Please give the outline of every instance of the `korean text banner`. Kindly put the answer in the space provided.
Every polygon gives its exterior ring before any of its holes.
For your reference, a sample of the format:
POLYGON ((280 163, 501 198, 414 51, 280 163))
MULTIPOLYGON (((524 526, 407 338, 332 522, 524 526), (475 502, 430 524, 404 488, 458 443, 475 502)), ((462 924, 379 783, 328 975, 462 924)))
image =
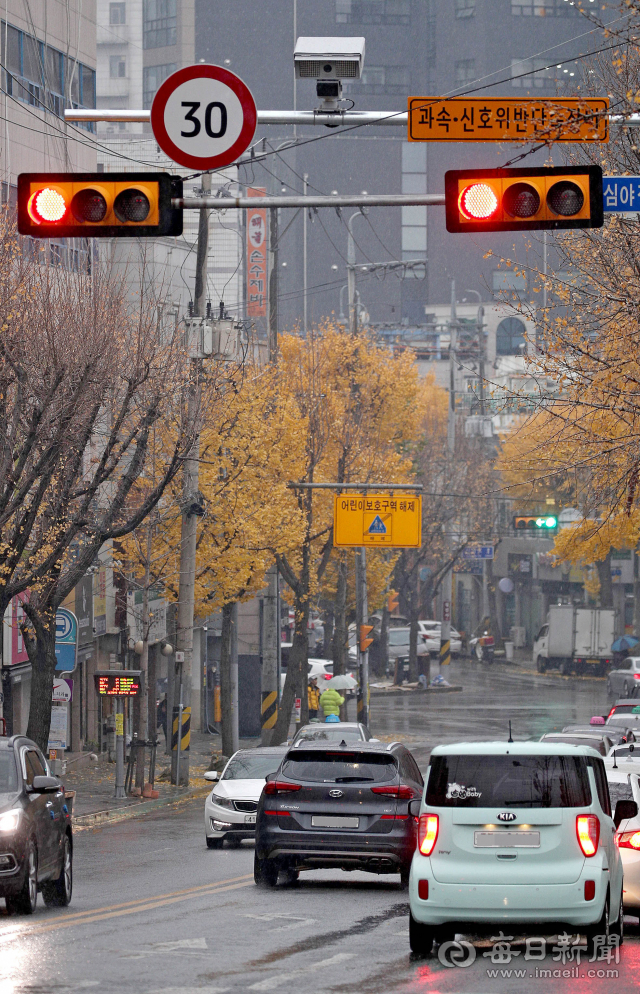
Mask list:
MULTIPOLYGON (((262 208, 250 209, 246 213, 246 293, 247 313, 248 317, 266 317, 267 309, 267 220, 266 209, 262 208)), ((265 188, 247 188, 247 197, 264 197, 266 192, 265 188)))

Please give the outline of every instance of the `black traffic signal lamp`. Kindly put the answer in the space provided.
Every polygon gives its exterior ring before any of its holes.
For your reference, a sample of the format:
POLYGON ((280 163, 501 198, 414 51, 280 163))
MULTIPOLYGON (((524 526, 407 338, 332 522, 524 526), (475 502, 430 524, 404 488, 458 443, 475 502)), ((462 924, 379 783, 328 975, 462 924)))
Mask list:
POLYGON ((603 226, 603 194, 602 169, 598 166, 579 167, 546 167, 530 169, 476 169, 447 171, 445 175, 446 225, 448 232, 466 232, 590 228, 603 226))
POLYGON ((39 238, 84 237, 155 237, 181 235, 183 228, 182 210, 172 208, 172 197, 182 197, 182 178, 159 172, 137 173, 104 173, 25 173, 18 176, 18 229, 21 234, 39 238))
POLYGON ((557 528, 558 520, 556 515, 541 514, 543 515, 514 515, 513 524, 516 531, 526 530, 541 533, 555 531, 557 528))

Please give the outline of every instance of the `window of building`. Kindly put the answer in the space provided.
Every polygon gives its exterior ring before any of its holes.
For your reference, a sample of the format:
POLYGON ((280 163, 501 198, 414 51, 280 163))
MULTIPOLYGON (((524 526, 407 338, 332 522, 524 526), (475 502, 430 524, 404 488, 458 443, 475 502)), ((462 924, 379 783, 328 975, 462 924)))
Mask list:
POLYGON ((526 332, 525 326, 522 321, 514 317, 509 317, 502 320, 498 326, 496 333, 496 354, 504 356, 511 355, 524 355, 526 347, 526 340, 525 336, 526 332))
POLYGON ((455 8, 456 18, 463 18, 470 17, 475 15, 475 0, 455 0, 455 8))
POLYGON ((143 105, 145 109, 150 108, 157 90, 163 81, 175 71, 177 67, 174 63, 144 67, 143 74, 143 105))
POLYGON ((120 25, 126 23, 126 2, 111 2, 109 5, 109 23, 112 25, 120 25))
POLYGON ((175 45, 177 41, 177 0, 144 0, 143 11, 143 49, 150 49, 175 45))
POLYGON ((511 14, 517 16, 572 16, 580 12, 573 0, 511 0, 511 14))
POLYGON ((364 66, 361 79, 348 84, 345 89, 350 95, 363 94, 377 95, 381 94, 400 95, 407 95, 410 89, 410 70, 404 66, 364 66))
POLYGON ((109 66, 110 70, 110 78, 126 78, 126 61, 124 56, 120 55, 110 56, 109 66))
POLYGON ((464 83, 472 81, 476 78, 476 64, 475 59, 463 59, 455 62, 455 79, 457 83, 464 83))
POLYGON ((396 25, 408 25, 410 21, 410 6, 411 0, 335 0, 336 23, 352 24, 350 23, 367 24, 396 25))

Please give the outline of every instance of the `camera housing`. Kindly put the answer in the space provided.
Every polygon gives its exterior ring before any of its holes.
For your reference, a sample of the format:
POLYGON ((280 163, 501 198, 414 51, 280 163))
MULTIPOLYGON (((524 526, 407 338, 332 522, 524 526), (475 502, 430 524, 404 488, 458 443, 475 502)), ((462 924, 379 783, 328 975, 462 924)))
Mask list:
POLYGON ((316 94, 322 101, 320 108, 322 112, 335 113, 339 111, 338 104, 342 94, 342 79, 355 80, 361 77, 365 52, 365 37, 299 37, 294 50, 295 79, 316 79, 316 94))

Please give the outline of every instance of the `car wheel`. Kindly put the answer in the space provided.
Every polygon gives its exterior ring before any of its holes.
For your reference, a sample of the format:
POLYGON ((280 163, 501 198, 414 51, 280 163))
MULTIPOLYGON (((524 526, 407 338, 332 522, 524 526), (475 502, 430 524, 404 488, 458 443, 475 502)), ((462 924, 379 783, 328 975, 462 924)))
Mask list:
POLYGON ((7 909, 13 914, 34 914, 37 902, 37 853, 35 843, 30 840, 25 857, 26 872, 23 886, 19 894, 6 898, 7 909))
POLYGON ((428 926, 415 920, 410 913, 409 932, 409 940, 411 952, 417 956, 430 958, 435 937, 435 930, 428 926))
POLYGON ((543 656, 538 656, 536 660, 536 668, 539 674, 545 673, 546 669, 546 660, 543 656))
POLYGON ((596 941, 597 937, 605 937, 605 942, 608 947, 610 934, 609 913, 609 897, 607 896, 602 916, 599 922, 586 931, 587 947, 587 955, 594 960, 597 954, 596 941))
POLYGON ((623 944, 624 938, 624 910, 622 896, 621 897, 618 919, 614 924, 610 924, 609 931, 611 936, 617 936, 619 946, 623 944))
POLYGON ((72 895, 73 873, 73 863, 71 842, 68 835, 65 835, 63 850, 63 856, 62 865, 59 877, 42 885, 42 893, 45 905, 49 907, 65 907, 70 904, 72 895))
POLYGON ((206 837, 206 844, 209 849, 223 849, 224 838, 222 837, 206 837))
POLYGON ((257 886, 272 888, 276 886, 278 878, 279 870, 277 863, 273 860, 261 859, 256 855, 254 858, 254 880, 257 886))

